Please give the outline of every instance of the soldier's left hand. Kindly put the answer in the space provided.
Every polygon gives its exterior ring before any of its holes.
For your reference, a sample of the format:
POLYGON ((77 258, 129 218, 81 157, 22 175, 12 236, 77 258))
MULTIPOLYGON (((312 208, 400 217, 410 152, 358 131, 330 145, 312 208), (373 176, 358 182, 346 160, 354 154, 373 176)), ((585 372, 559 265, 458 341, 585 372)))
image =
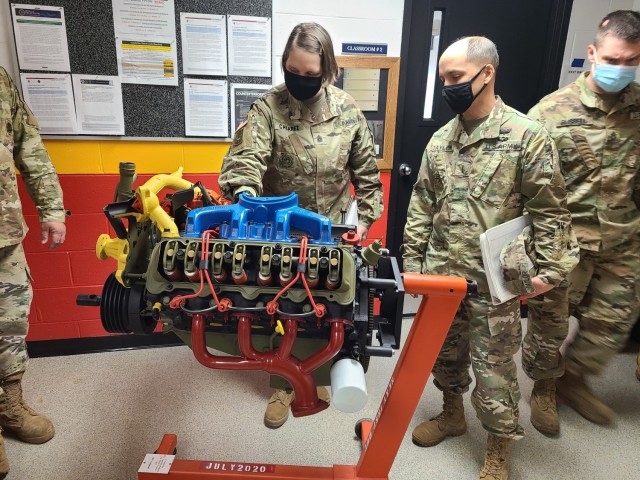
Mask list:
POLYGON ((362 241, 366 240, 368 232, 368 228, 365 227, 361 225, 358 225, 357 228, 357 233, 360 237, 361 241, 362 241))
POLYGON ((539 277, 535 277, 531 280, 535 290, 532 294, 522 295, 518 297, 521 300, 535 297, 544 293, 554 288, 554 286, 544 282, 539 277))
POLYGON ((41 224, 41 244, 46 244, 50 238, 51 242, 48 249, 55 249, 65 241, 66 231, 66 225, 61 222, 46 222, 41 224))

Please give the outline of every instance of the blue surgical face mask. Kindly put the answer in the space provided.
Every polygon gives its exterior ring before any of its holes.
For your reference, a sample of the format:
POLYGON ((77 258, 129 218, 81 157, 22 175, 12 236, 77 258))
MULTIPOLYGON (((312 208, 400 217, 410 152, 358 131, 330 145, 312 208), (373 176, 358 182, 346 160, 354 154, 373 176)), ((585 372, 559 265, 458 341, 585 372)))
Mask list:
POLYGON ((595 70, 593 74, 593 79, 598 86, 605 91, 611 93, 620 92, 630 84, 635 78, 637 66, 623 66, 598 63, 597 54, 594 50, 595 64, 595 70))

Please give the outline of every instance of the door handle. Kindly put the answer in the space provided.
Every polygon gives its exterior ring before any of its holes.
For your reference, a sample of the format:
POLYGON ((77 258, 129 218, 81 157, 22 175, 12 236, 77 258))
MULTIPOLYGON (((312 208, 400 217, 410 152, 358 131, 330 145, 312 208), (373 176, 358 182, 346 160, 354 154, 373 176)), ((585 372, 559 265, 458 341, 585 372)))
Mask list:
POLYGON ((404 163, 403 163, 399 166, 398 170, 400 175, 403 176, 408 176, 412 173, 412 169, 408 164, 404 163))

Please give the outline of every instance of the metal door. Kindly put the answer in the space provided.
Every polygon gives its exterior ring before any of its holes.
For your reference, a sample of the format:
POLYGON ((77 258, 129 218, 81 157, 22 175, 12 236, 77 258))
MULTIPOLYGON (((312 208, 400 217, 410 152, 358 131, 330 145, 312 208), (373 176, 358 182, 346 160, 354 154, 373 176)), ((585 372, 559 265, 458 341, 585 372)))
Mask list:
POLYGON ((442 86, 437 74, 437 59, 445 48, 462 36, 484 35, 496 43, 500 58, 496 82, 496 93, 509 105, 525 113, 544 95, 557 89, 573 0, 405 0, 401 63, 399 106, 396 140, 396 152, 392 174, 387 236, 387 246, 394 255, 398 254, 402 239, 407 209, 413 185, 416 180, 423 152, 431 136, 454 116, 440 95, 442 86))

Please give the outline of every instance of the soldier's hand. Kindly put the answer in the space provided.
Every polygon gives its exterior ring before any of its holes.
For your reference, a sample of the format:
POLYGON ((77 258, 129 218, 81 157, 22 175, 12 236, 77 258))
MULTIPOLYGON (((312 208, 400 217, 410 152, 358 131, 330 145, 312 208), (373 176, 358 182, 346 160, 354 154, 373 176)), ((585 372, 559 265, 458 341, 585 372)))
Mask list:
POLYGON ((61 222, 46 222, 41 224, 41 244, 46 244, 50 240, 51 242, 48 249, 55 249, 65 241, 66 231, 66 225, 61 222))
POLYGON ((522 295, 518 297, 521 300, 535 297, 544 293, 554 288, 554 286, 544 282, 539 277, 535 277, 531 280, 535 290, 532 294, 522 295))
POLYGON ((357 233, 360 237, 361 241, 362 241, 366 240, 368 232, 368 228, 365 227, 361 225, 358 225, 357 228, 357 233))

